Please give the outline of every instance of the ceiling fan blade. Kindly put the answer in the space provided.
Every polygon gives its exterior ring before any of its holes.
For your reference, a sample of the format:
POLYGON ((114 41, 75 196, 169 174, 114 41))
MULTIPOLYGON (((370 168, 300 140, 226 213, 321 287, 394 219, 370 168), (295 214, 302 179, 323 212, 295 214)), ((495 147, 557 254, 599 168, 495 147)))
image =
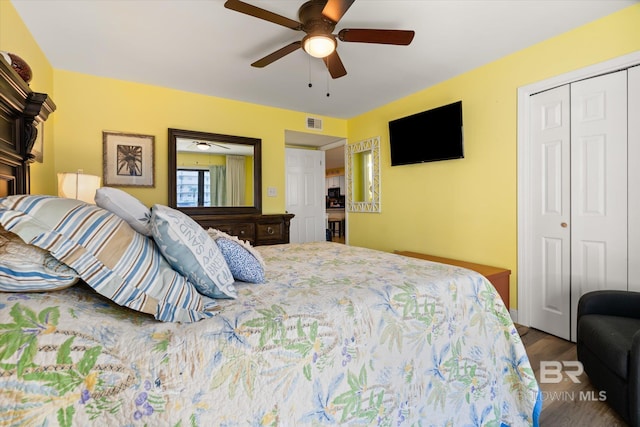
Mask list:
POLYGON ((251 66, 255 67, 260 68, 264 67, 281 58, 288 54, 293 52, 301 47, 301 41, 296 41, 266 56, 251 64, 251 66))
POLYGON ((321 14, 335 23, 337 23, 347 11, 354 2, 356 0, 328 0, 321 14))
POLYGON ((345 76, 347 72, 336 50, 333 53, 323 59, 331 76, 335 79, 345 76))
POLYGON ((261 19, 287 27, 294 30, 301 30, 302 24, 297 21, 288 18, 252 5, 239 0, 227 0, 224 5, 227 8, 242 13, 261 19))
POLYGON ((378 44, 409 45, 412 41, 416 32, 410 30, 394 30, 372 29, 342 29, 338 35, 339 40, 346 42, 377 43, 378 44))

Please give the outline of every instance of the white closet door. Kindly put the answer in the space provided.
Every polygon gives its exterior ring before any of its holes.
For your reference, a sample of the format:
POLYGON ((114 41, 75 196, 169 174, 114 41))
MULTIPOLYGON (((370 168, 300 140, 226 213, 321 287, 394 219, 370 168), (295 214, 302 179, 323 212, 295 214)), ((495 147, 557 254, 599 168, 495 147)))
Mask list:
POLYGON ((629 269, 628 280, 629 290, 640 292, 640 66, 636 66, 628 70, 628 123, 629 127, 628 144, 628 177, 629 181, 628 202, 629 216, 628 249, 629 269))
MULTIPOLYGON (((627 71, 620 71, 571 84, 571 223, 571 292, 572 320, 576 319, 578 301, 580 296, 589 291, 603 289, 627 289, 627 71)), ((572 322, 572 340, 575 340, 575 322, 572 322)))
POLYGON ((531 253, 532 261, 531 326, 566 339, 570 338, 570 227, 570 134, 570 87, 567 85, 534 95, 531 100, 531 141, 533 145, 531 152, 532 185, 531 192, 532 248, 531 253))

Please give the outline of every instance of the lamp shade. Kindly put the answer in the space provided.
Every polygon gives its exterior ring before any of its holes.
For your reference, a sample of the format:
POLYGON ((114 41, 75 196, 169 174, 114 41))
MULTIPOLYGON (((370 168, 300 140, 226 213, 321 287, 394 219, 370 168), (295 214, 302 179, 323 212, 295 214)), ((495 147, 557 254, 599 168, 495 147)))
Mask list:
POLYGON ((97 176, 76 172, 78 173, 58 173, 58 195, 62 197, 71 198, 81 200, 87 203, 94 204, 95 192, 101 185, 101 178, 97 176))

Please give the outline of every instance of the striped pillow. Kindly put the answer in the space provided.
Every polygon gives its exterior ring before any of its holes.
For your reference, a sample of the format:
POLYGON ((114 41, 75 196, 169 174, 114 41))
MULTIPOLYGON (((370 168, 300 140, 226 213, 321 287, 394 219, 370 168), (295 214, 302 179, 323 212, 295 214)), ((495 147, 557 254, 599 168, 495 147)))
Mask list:
POLYGON ((20 236, 24 241, 49 251, 55 258, 73 268, 83 280, 98 292, 120 305, 155 316, 159 321, 190 322, 213 316, 212 309, 217 303, 199 294, 187 279, 172 269, 159 251, 152 240, 134 231, 125 221, 106 210, 77 200, 47 196, 19 195, 0 199, 0 223, 8 230, 20 236))
POLYGON ((59 290, 69 287, 77 282, 79 277, 75 271, 53 257, 50 253, 35 246, 26 243, 18 236, 0 227, 0 291, 9 292, 17 292, 59 290))

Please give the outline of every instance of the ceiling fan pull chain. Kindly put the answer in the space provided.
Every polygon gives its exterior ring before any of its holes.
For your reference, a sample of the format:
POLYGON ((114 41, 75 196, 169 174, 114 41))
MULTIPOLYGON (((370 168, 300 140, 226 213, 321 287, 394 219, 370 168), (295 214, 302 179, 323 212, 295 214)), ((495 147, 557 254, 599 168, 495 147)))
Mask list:
POLYGON ((308 56, 308 75, 309 79, 308 87, 310 88, 313 86, 311 80, 311 58, 312 57, 308 56))
POLYGON ((328 72, 326 75, 326 79, 327 89, 326 97, 330 97, 330 80, 332 80, 328 77, 330 76, 328 72))

